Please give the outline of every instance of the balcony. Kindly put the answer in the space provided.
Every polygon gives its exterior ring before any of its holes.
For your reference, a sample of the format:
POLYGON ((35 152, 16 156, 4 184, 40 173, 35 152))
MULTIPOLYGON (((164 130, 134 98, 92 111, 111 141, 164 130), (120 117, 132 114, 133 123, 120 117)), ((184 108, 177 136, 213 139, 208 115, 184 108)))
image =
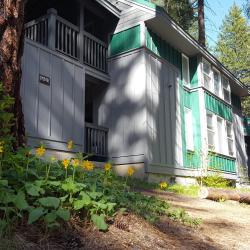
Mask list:
POLYGON ((57 15, 57 11, 54 9, 49 9, 46 15, 25 24, 25 37, 45 46, 52 50, 59 52, 95 69, 104 73, 107 73, 107 54, 108 48, 107 44, 97 38, 91 34, 85 31, 81 31, 79 27, 71 23, 65 19, 57 15))

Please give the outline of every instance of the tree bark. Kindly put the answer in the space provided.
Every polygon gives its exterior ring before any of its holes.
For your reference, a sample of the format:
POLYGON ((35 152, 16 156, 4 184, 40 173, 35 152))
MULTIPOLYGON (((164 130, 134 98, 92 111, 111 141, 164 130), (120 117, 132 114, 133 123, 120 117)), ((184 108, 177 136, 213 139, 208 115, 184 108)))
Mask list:
POLYGON ((204 0, 198 0, 198 22, 199 36, 198 41, 201 46, 206 47, 205 29, 205 25, 204 8, 204 0))
POLYGON ((24 25, 24 0, 0 0, 0 81, 3 84, 5 93, 9 95, 15 99, 15 102, 13 106, 10 111, 14 114, 15 120, 12 130, 13 135, 16 139, 15 148, 24 144, 25 133, 24 126, 24 119, 22 110, 22 106, 20 94, 21 78, 21 58, 23 53, 24 37, 23 27, 24 25))

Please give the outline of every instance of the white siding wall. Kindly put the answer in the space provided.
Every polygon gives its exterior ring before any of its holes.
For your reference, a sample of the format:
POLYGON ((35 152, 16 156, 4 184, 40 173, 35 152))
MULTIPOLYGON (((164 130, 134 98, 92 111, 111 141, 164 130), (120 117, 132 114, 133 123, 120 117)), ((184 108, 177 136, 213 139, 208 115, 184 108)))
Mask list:
MULTIPOLYGON (((147 122, 148 144, 148 160, 150 165, 152 163, 159 166, 177 167, 182 165, 182 154, 181 129, 179 95, 179 83, 178 85, 179 74, 178 69, 154 56, 150 53, 148 53, 146 62, 147 82, 147 122)), ((150 168, 153 172, 154 167, 150 168)))
POLYGON ((112 59, 109 64, 111 81, 104 96, 103 102, 100 106, 99 111, 99 124, 109 128, 109 155, 118 163, 129 163, 144 162, 144 160, 146 149, 146 107, 145 103, 146 97, 145 93, 146 89, 145 70, 145 58, 142 50, 133 52, 112 59))
POLYGON ((21 94, 23 99, 23 107, 25 119, 26 134, 33 139, 40 138, 36 141, 45 141, 49 147, 56 149, 66 149, 65 144, 71 138, 82 149, 84 141, 84 116, 85 84, 85 74, 83 66, 71 60, 57 54, 35 43, 26 40, 23 59, 23 73, 21 94), (50 85, 45 85, 39 82, 39 73, 50 78, 50 85))

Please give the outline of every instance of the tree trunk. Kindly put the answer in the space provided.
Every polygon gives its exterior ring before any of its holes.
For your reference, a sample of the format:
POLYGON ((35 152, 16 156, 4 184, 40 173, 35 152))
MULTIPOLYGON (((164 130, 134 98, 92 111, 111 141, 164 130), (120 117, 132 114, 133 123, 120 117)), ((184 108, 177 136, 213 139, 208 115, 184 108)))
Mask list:
POLYGON ((205 34, 205 26, 204 9, 204 0, 198 0, 198 22, 199 36, 198 40, 200 45, 204 47, 206 47, 206 43, 205 39, 206 41, 205 34))
POLYGON ((244 193, 240 192, 237 190, 224 189, 212 188, 203 188, 200 190, 199 197, 203 199, 208 199, 216 201, 222 200, 232 200, 242 202, 249 204, 250 204, 250 193, 244 193))
POLYGON ((10 111, 14 114, 15 118, 15 122, 12 128, 13 135, 16 139, 15 147, 23 145, 25 132, 24 127, 24 120, 23 116, 21 99, 20 95, 21 75, 21 59, 23 51, 24 37, 23 29, 24 21, 24 0, 0 0, 0 80, 3 84, 5 93, 8 94, 16 100, 13 106, 10 111))

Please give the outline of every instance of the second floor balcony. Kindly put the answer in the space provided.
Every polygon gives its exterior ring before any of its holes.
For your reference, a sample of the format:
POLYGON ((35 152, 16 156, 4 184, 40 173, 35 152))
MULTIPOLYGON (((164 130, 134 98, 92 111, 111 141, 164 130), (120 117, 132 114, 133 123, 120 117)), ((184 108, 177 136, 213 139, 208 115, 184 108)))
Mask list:
POLYGON ((25 24, 25 37, 34 41, 42 45, 47 47, 52 50, 59 52, 76 60, 83 64, 85 64, 98 70, 104 73, 108 71, 107 67, 108 45, 104 42, 93 35, 87 32, 76 25, 63 18, 58 15, 56 9, 49 9, 46 15, 40 17, 25 24))

